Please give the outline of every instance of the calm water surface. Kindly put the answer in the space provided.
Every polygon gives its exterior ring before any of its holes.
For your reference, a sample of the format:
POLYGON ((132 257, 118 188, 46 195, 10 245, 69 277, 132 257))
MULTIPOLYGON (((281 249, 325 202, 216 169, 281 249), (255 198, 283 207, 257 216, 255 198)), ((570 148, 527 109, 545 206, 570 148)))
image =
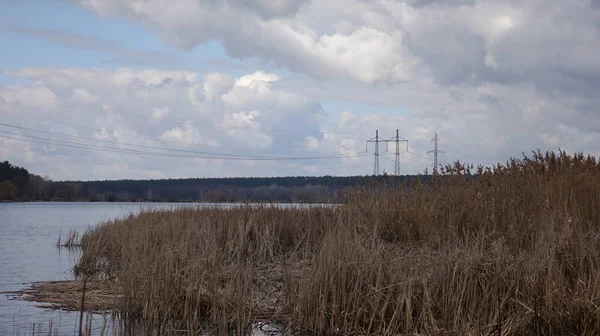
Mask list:
MULTIPOLYGON (((55 245, 61 231, 64 238, 70 230, 76 230, 82 233, 89 227, 101 222, 136 213, 143 209, 169 208, 185 206, 194 207, 207 205, 175 203, 8 203, 0 203, 0 292, 18 290, 27 287, 30 282, 74 279, 71 270, 80 252, 58 249, 55 245)), ((18 335, 31 334, 32 325, 47 324, 52 320, 55 328, 60 325, 61 334, 75 334, 79 313, 67 312, 36 308, 34 303, 8 299, 6 295, 0 293, 0 335, 18 335)))

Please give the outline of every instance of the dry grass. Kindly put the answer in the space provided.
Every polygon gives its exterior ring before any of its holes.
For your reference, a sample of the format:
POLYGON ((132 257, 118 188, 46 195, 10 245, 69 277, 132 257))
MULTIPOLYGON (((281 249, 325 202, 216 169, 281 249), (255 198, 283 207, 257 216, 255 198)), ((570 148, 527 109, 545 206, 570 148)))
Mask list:
POLYGON ((120 283, 123 296, 116 307, 123 315, 139 317, 146 332, 167 328, 185 330, 191 334, 207 325, 247 327, 254 318, 276 319, 296 329, 319 333, 399 335, 404 334, 457 335, 600 335, 600 167, 593 158, 562 153, 539 154, 488 169, 478 168, 474 179, 469 169, 458 162, 428 184, 416 183, 407 189, 390 180, 383 186, 365 188, 352 194, 344 206, 332 208, 284 209, 262 207, 191 209, 149 212, 101 225, 82 236, 83 254, 75 270, 81 274, 102 276, 120 283))
POLYGON ((68 248, 68 249, 81 247, 80 239, 80 235, 78 231, 74 230, 70 230, 65 240, 62 240, 62 235, 59 231, 59 237, 56 246, 60 248, 65 247, 63 248, 68 248))
MULTIPOLYGON (((80 311, 83 291, 83 280, 65 280, 63 281, 57 281, 33 283, 29 288, 23 290, 0 293, 8 295, 9 299, 15 299, 39 303, 38 307, 42 308, 57 309, 69 311, 80 311)), ((90 312, 103 313, 112 311, 116 304, 122 298, 122 291, 118 284, 113 281, 99 280, 88 281, 86 285, 84 310, 90 312)))

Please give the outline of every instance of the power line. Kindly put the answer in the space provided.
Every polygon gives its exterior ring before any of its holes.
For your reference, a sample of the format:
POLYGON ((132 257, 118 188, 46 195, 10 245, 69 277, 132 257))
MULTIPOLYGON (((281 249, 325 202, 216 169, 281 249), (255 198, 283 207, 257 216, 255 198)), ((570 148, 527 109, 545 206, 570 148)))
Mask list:
MULTIPOLYGON (((114 141, 97 139, 53 132, 36 129, 15 125, 0 123, 0 126, 10 127, 20 129, 58 136, 62 136, 71 138, 82 139, 99 142, 112 144, 129 146, 148 149, 155 149, 165 151, 177 152, 191 154, 212 155, 208 157, 204 156, 199 158, 209 159, 232 160, 310 160, 335 159, 355 157, 363 153, 353 153, 345 155, 331 156, 307 156, 303 157, 299 156, 277 157, 243 155, 209 152, 186 150, 160 147, 126 143, 114 141)), ((4 133, 28 137, 33 137, 17 133, 3 132, 4 133)), ((56 141, 56 139, 52 139, 42 138, 43 140, 56 141)), ((86 144, 77 143, 80 145, 88 145, 86 144)))
MULTIPOLYGON (((62 101, 59 103, 64 106, 89 112, 93 112, 93 111, 124 116, 128 115, 157 122, 179 125, 186 125, 188 121, 185 121, 162 117, 163 118, 154 118, 153 116, 143 113, 128 111, 124 111, 120 109, 109 108, 107 109, 97 105, 81 103, 70 103, 62 101), (89 109, 81 109, 82 106, 89 109)), ((229 130, 234 130, 238 129, 243 130, 250 130, 274 133, 286 133, 309 134, 322 134, 326 133, 331 134, 345 134, 354 135, 358 132, 347 131, 347 132, 342 131, 332 132, 320 130, 318 131, 305 131, 288 129, 274 128, 269 129, 262 127, 234 126, 223 127, 223 128, 229 130)), ((28 93, 28 99, 32 96, 36 96, 41 100, 47 100, 46 97, 43 97, 34 93, 28 93)), ((203 125, 199 125, 200 128, 213 128, 217 126, 216 124, 212 127, 203 125)))
POLYGON ((159 147, 134 144, 123 143, 116 141, 105 140, 71 135, 60 133, 30 128, 22 126, 0 123, 1 126, 11 127, 26 130, 38 132, 53 135, 94 141, 106 143, 125 145, 144 148, 155 149, 168 150, 180 152, 200 154, 213 155, 217 155, 237 157, 253 157, 255 156, 240 155, 234 154, 216 153, 184 150, 168 148, 163 148, 159 147))
POLYGON ((375 145, 374 157, 373 172, 374 175, 379 175, 380 166, 379 161, 380 156, 379 147, 379 142, 386 142, 386 153, 388 146, 389 142, 393 142, 396 144, 395 153, 395 160, 394 175, 400 175, 401 165, 400 159, 405 157, 400 155, 400 142, 406 142, 406 152, 423 158, 431 159, 413 152, 409 151, 408 146, 408 142, 409 140, 399 136, 399 131, 397 128, 396 132, 396 136, 389 139, 384 139, 379 137, 378 129, 374 137, 366 141, 366 147, 365 152, 368 152, 368 147, 369 143, 374 143, 375 145))
MULTIPOLYGON (((34 120, 68 126, 68 127, 85 129, 100 132, 104 132, 109 133, 114 135, 118 135, 141 139, 154 141, 168 143, 191 145, 198 147, 214 148, 213 146, 209 146, 182 141, 177 141, 161 139, 156 138, 147 136, 139 135, 135 135, 119 132, 112 130, 103 128, 103 129, 80 125, 64 122, 42 118, 30 116, 16 115, 16 114, 11 117, 16 117, 34 120)), ((11 113, 16 113, 6 110, 0 109, 0 111, 11 113)))
MULTIPOLYGON (((36 148, 27 148, 27 150, 41 154, 47 156, 56 156, 65 157, 78 160, 85 161, 89 163, 104 165, 109 166, 107 165, 114 166, 118 166, 130 169, 134 168, 133 169, 141 171, 159 171, 151 168, 144 168, 128 165, 121 164, 89 159, 79 156, 75 156, 62 153, 57 153, 43 150, 36 148)), ((23 150, 23 147, 11 146, 5 143, 1 143, 0 145, 4 147, 16 149, 23 150)))
MULTIPOLYGON (((152 171, 159 172, 160 170, 148 167, 144 168, 134 166, 127 164, 122 164, 97 160, 90 159, 80 156, 76 156, 35 148, 28 147, 27 150, 42 154, 48 156, 58 156, 71 158, 95 164, 118 166, 125 168, 134 168, 140 171, 152 171)), ((237 165, 229 163, 211 163, 211 166, 216 165, 216 166, 244 168, 248 169, 253 168, 263 168, 267 167, 272 168, 280 168, 283 166, 265 165, 261 162, 261 166, 251 166, 237 165)), ((359 167, 365 167, 365 164, 353 165, 333 166, 320 164, 316 167, 321 170, 326 169, 350 168, 359 167)), ((183 158, 167 156, 166 159, 177 159, 178 162, 185 162, 196 163, 183 158)), ((1 146, 16 149, 23 151, 23 147, 12 146, 5 143, 0 143, 1 146)), ((24 142, 27 140, 4 137, 0 139, 21 141, 24 142)), ((132 154, 135 155, 148 156, 150 155, 132 154)), ((297 168, 297 165, 293 165, 292 168, 297 168)), ((35 143, 41 143, 43 142, 33 141, 35 143)))
MULTIPOLYGON (((103 129, 80 125, 77 125, 66 122, 62 122, 55 120, 50 120, 48 119, 30 116, 17 115, 15 114, 10 117, 17 117, 21 118, 41 121, 55 124, 64 125, 73 128, 78 128, 96 131, 99 132, 108 133, 114 135, 118 135, 135 138, 165 143, 169 143, 174 144, 208 148, 214 148, 214 146, 210 146, 199 144, 183 141, 175 141, 171 140, 159 139, 152 137, 140 135, 135 135, 119 132, 112 130, 103 128, 103 129)), ((245 148, 233 147, 229 147, 230 149, 234 149, 253 152, 258 152, 258 151, 245 148)), ((0 111, 11 113, 16 113, 11 111, 5 110, 0 108, 0 111)), ((272 153, 279 153, 282 151, 269 151, 272 153)), ((222 154, 225 155, 230 155, 228 154, 222 154)))
MULTIPOLYGON (((195 157, 182 156, 178 155, 160 153, 139 151, 126 149, 110 148, 100 147, 88 145, 79 145, 68 141, 58 140, 64 144, 51 144, 58 146, 96 151, 128 154, 136 156, 141 156, 159 158, 162 160, 169 159, 176 159, 180 162, 198 163, 194 161, 189 161, 185 159, 194 159, 195 157)), ((4 136, 3 139, 14 140, 29 143, 31 142, 46 145, 48 145, 47 140, 53 140, 38 137, 28 136, 37 139, 43 139, 46 141, 42 141, 27 139, 28 140, 4 136)), ((329 169, 340 168, 363 167, 363 165, 355 165, 331 166, 319 164, 318 167, 321 169, 325 168, 329 169)), ((251 168, 256 166, 244 166, 220 163, 210 163, 213 165, 231 167, 251 168)), ((0 131, 0 133, 8 133, 20 136, 24 136, 22 135, 10 132, 0 131)), ((261 164, 260 167, 270 167, 261 164)), ((269 166, 272 167, 278 168, 281 166, 269 166)), ((262 163, 266 161, 258 161, 262 163)))
POLYGON ((3 131, 0 131, 1 133, 28 138, 29 139, 22 139, 4 136, 4 138, 25 142, 31 142, 46 145, 51 145, 81 149, 85 149, 97 151, 118 153, 152 157, 164 159, 165 158, 185 158, 211 160, 225 160, 248 161, 285 161, 283 160, 262 160, 238 158, 205 157, 198 156, 182 155, 166 153, 152 152, 121 148, 96 146, 74 142, 39 137, 3 131), (60 142, 58 143, 52 143, 54 142, 60 142))
MULTIPOLYGON (((417 164, 421 165, 424 167, 429 165, 427 164, 422 162, 405 156, 400 155, 400 157, 402 160, 401 165, 408 164, 408 162, 409 162, 416 165, 417 164)), ((390 153, 391 154, 384 155, 380 155, 381 158, 385 158, 386 160, 395 162, 395 155, 390 153)))
MULTIPOLYGON (((428 167, 427 166, 420 164, 403 162, 402 161, 402 165, 410 166, 411 167, 418 168, 423 170, 428 167)), ((381 158, 391 162, 395 162, 395 160, 387 157, 385 156, 381 156, 381 158)))
POLYGON ((0 131, 0 133, 19 136, 27 139, 19 139, 19 138, 3 136, 4 139, 20 141, 27 143, 36 143, 45 145, 49 145, 73 148, 81 149, 85 149, 104 152, 109 152, 145 156, 149 156, 159 158, 186 158, 186 156, 181 156, 165 153, 148 152, 110 147, 103 147, 80 143, 39 137, 3 131, 0 131))
POLYGON ((422 155, 419 154, 411 151, 409 150, 407 150, 407 152, 412 154, 413 155, 426 159, 430 160, 434 160, 432 158, 422 155))
MULTIPOLYGON (((428 165, 418 160, 416 160, 413 158, 400 155, 401 159, 405 160, 400 164, 405 164, 407 160, 408 161, 411 162, 415 164, 420 164, 425 166, 429 166, 428 165)), ((389 153, 387 154, 383 153, 385 154, 380 156, 383 158, 383 157, 387 158, 385 159, 390 161, 394 161, 396 160, 391 158, 393 154, 389 153), (385 157, 387 155, 388 157, 385 157)))

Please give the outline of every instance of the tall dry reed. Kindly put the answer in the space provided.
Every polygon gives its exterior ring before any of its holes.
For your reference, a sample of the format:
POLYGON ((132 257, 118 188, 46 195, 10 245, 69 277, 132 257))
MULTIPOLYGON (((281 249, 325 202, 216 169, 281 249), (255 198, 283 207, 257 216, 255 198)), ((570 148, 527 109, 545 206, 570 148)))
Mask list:
POLYGON ((125 316, 137 317, 145 331, 183 330, 192 333, 208 326, 232 326, 242 331, 255 318, 277 319, 299 330, 322 333, 399 335, 404 334, 452 335, 599 335, 600 328, 600 167, 593 157, 537 152, 531 157, 488 168, 464 166, 458 162, 445 168, 428 183, 414 182, 409 187, 390 178, 385 184, 358 189, 348 195, 347 203, 339 207, 292 209, 262 207, 177 209, 172 211, 152 211, 101 225, 82 236, 83 253, 76 269, 79 273, 100 275, 115 279, 123 285, 124 297, 117 308, 125 316))

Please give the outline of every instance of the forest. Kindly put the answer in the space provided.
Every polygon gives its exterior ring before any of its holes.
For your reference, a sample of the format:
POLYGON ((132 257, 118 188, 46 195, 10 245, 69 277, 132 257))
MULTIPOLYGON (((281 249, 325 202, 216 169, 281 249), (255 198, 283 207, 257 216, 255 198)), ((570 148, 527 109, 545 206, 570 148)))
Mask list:
POLYGON ((0 165, 0 201, 49 201, 134 202, 291 202, 314 203, 332 203, 339 202, 349 189, 387 179, 406 182, 416 178, 427 179, 429 176, 404 176, 400 177, 384 176, 311 176, 224 178, 201 178, 134 180, 72 181, 53 181, 28 172, 25 168, 16 166, 4 160, 0 165))

